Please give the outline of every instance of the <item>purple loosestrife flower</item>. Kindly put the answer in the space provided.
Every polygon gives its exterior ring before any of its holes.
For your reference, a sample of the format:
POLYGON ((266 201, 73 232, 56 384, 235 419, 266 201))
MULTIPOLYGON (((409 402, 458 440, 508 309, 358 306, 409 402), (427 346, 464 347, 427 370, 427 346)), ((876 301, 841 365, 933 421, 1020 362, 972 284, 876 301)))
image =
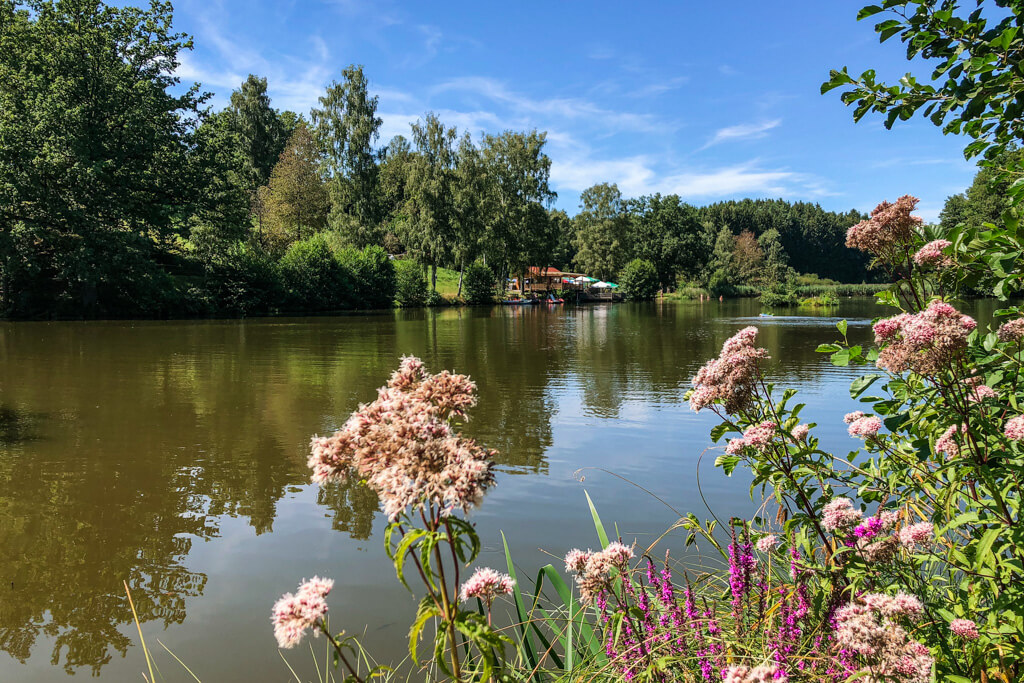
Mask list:
MULTIPOLYGON (((325 599, 333 586, 333 580, 315 577, 302 583, 295 594, 287 593, 278 600, 273 607, 271 619, 274 627, 274 634, 280 648, 292 648, 300 642, 307 629, 312 627, 327 613, 328 609, 325 599)), ((314 629, 314 637, 318 633, 314 629)))

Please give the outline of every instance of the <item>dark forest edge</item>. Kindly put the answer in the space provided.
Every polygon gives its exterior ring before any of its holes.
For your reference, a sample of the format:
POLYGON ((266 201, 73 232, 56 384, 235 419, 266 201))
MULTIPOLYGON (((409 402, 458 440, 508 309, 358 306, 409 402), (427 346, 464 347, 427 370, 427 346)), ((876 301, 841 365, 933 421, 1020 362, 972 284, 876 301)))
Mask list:
MULTIPOLYGON (((169 318, 301 313, 489 301, 507 280, 536 266, 583 272, 605 280, 626 280, 625 296, 640 299, 695 287, 716 297, 760 293, 767 305, 791 303, 824 290, 802 291, 798 272, 824 288, 874 282, 887 279, 843 241, 848 228, 867 217, 859 212, 834 213, 810 203, 763 199, 720 202, 696 208, 675 195, 625 198, 614 184, 601 183, 582 192, 576 217, 554 208, 545 133, 537 130, 471 137, 427 113, 409 132, 379 146, 380 117, 361 66, 349 66, 328 87, 309 116, 272 108, 265 79, 250 75, 222 111, 212 111, 200 84, 182 85, 175 75, 181 52, 192 49, 192 37, 172 31, 172 4, 155 2, 149 9, 111 7, 95 0, 72 2, 13 2, 0 5, 0 315, 9 318, 169 318), (438 268, 459 273, 455 296, 438 293, 438 268), (473 274, 475 292, 464 292, 463 277, 473 274)), ((1006 201, 981 181, 948 201, 939 231, 955 221, 980 222, 997 218, 1006 201)))

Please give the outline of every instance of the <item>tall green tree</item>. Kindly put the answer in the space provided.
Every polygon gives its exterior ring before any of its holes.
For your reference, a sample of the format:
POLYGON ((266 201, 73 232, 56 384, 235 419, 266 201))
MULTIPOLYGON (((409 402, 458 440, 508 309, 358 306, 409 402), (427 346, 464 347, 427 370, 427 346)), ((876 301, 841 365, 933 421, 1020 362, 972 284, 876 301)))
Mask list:
POLYGON ((291 244, 322 230, 326 227, 330 204, 328 193, 320 174, 321 155, 319 146, 307 125, 300 125, 293 133, 272 172, 269 183, 260 190, 262 204, 266 207, 268 232, 266 241, 272 250, 282 252, 291 244))
POLYGON ((411 126, 416 153, 410 162, 406 185, 406 211, 409 219, 403 225, 402 240, 409 252, 421 262, 431 268, 431 288, 436 290, 436 269, 450 258, 454 241, 455 208, 453 195, 456 157, 454 147, 457 133, 455 129, 446 127, 433 112, 411 126))
POLYGON ((35 0, 0 3, 0 244, 3 308, 18 315, 58 312, 97 313, 161 305, 143 294, 149 284, 159 286, 150 255, 155 241, 175 230, 195 199, 196 180, 187 157, 203 97, 196 86, 182 89, 174 73, 182 50, 192 49, 190 37, 173 31, 171 3, 154 2, 149 9, 107 6, 96 0, 57 2, 35 0))
POLYGON ((404 136, 396 135, 382 151, 378 180, 378 205, 382 219, 381 230, 381 240, 386 249, 393 254, 403 253, 404 249, 401 238, 408 217, 406 212, 407 184, 414 153, 408 140, 404 136))
POLYGON ((792 279, 792 270, 788 264, 788 257, 782 244, 778 231, 771 229, 761 235, 757 240, 758 245, 763 255, 764 263, 760 275, 760 279, 763 286, 770 289, 782 286, 792 279))
POLYGON ((576 227, 576 265, 583 271, 595 277, 606 280, 613 279, 632 256, 628 238, 629 222, 621 194, 616 184, 601 183, 586 189, 580 195, 580 213, 575 217, 576 227))
POLYGON ((377 202, 378 158, 374 146, 378 138, 382 119, 377 116, 378 96, 369 96, 368 83, 361 65, 351 65, 342 70, 342 82, 332 82, 324 96, 319 98, 320 108, 312 109, 312 119, 318 137, 324 149, 324 163, 332 200, 332 222, 342 230, 346 239, 355 246, 362 247, 379 242, 378 225, 380 218, 377 202))
POLYGON ((695 276, 708 261, 711 246, 696 209, 682 201, 678 195, 663 196, 655 194, 628 201, 627 208, 630 217, 629 234, 634 256, 647 261, 654 265, 658 275, 658 283, 661 288, 667 290, 674 287, 680 274, 695 276))
POLYGON ((486 201, 488 177, 481 153, 467 132, 460 138, 456 154, 454 185, 453 195, 455 228, 453 236, 452 251, 453 262, 460 270, 458 296, 462 295, 463 275, 466 267, 474 261, 479 253, 486 223, 486 201))
POLYGON ((985 223, 999 223, 1004 212, 1011 208, 1013 203, 1010 190, 1013 179, 1010 169, 1019 168, 1024 160, 1024 150, 1017 149, 999 154, 980 168, 971 185, 965 192, 948 197, 939 216, 939 221, 944 231, 951 230, 961 223, 973 228, 979 228, 985 223))
POLYGON ((488 178, 487 209, 487 226, 484 236, 484 254, 488 265, 494 270, 499 282, 504 282, 509 273, 521 273, 530 265, 550 265, 543 263, 550 254, 554 243, 546 210, 557 194, 549 186, 551 161, 544 151, 547 138, 545 133, 534 130, 529 132, 506 131, 498 135, 484 135, 481 144, 481 152, 488 178))
POLYGON ((238 160, 238 170, 242 187, 251 195, 261 186, 267 183, 291 132, 287 130, 284 123, 273 108, 267 90, 267 79, 249 74, 245 82, 231 94, 229 106, 226 111, 233 138, 234 150, 238 160))

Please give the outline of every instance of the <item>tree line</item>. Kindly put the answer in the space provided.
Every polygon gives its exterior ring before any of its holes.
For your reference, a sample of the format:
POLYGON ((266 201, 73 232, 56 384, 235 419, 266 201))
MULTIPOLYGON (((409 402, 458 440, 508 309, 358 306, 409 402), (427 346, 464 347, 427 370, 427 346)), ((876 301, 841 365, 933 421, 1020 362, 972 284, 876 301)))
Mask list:
POLYGON ((378 103, 361 65, 345 67, 307 115, 273 108, 266 79, 251 74, 216 112, 198 83, 186 88, 174 74, 192 38, 173 31, 171 3, 156 3, 146 9, 108 6, 98 0, 26 1, 0 4, 0 309, 9 317, 92 316, 164 316, 311 310, 391 305, 380 293, 417 290, 409 301, 423 300, 415 272, 386 263, 391 256, 415 263, 433 290, 440 267, 464 271, 476 263, 476 282, 489 274, 496 286, 536 265, 584 272, 603 279, 619 278, 631 261, 642 260, 643 279, 669 291, 682 279, 703 284, 748 284, 769 252, 793 269, 853 282, 871 279, 862 257, 843 246, 844 230, 862 216, 827 212, 815 205, 780 200, 728 202, 697 208, 675 195, 623 198, 616 185, 598 184, 582 192, 576 217, 554 207, 546 133, 535 130, 471 136, 427 113, 402 134, 381 145, 378 103), (359 282, 369 272, 388 285, 373 288, 359 282), (730 257, 724 254, 723 230, 732 237, 730 257))

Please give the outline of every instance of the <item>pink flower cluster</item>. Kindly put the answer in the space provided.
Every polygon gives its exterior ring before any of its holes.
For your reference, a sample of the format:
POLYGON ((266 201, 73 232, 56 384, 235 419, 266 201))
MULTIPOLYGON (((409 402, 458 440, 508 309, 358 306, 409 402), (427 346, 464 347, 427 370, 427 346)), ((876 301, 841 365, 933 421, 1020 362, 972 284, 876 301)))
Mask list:
POLYGON ((841 497, 833 500, 826 504, 823 510, 822 525, 825 530, 832 531, 848 531, 862 521, 863 515, 861 511, 855 508, 851 499, 841 497))
POLYGON ((949 627, 951 632, 956 635, 967 640, 972 640, 977 639, 980 635, 976 624, 974 621, 966 619, 955 619, 950 622, 949 627))
POLYGON ((954 437, 958 433, 967 433, 967 428, 965 424, 950 426, 937 440, 935 446, 936 453, 941 453, 949 457, 955 457, 959 456, 960 448, 954 437))
POLYGON ((940 239, 929 242, 914 254, 913 259, 918 266, 929 266, 937 268, 943 268, 953 265, 953 259, 943 251, 952 245, 951 241, 940 239))
POLYGON ((768 447, 777 430, 777 424, 773 422, 763 422, 756 425, 752 425, 745 430, 742 437, 729 440, 726 449, 726 453, 731 454, 738 454, 745 447, 749 447, 760 452, 764 452, 768 447))
POLYGON ((778 545, 778 536, 773 534, 767 534, 759 539, 754 546, 761 552, 768 553, 778 545))
POLYGON ((806 441, 810 428, 810 424, 799 424, 793 428, 791 434, 794 440, 799 441, 806 441))
POLYGON ((866 416, 862 411, 855 411, 844 416, 844 422, 849 425, 848 432, 851 436, 868 439, 876 436, 882 425, 881 419, 876 416, 866 416))
POLYGON ((479 598, 489 606, 495 598, 501 595, 507 595, 512 593, 515 582, 510 576, 498 572, 493 569, 484 567, 477 569, 474 573, 463 585, 460 592, 460 600, 466 601, 472 598, 479 598))
POLYGON ((776 664, 758 665, 752 668, 744 665, 730 666, 722 672, 722 683, 785 683, 789 680, 785 672, 779 670, 776 664))
POLYGON ((1024 440, 1024 415, 1021 415, 1008 419, 1004 426, 1004 433, 1007 438, 1014 440, 1024 440))
POLYGON ((751 326, 743 329, 724 343, 719 358, 713 359, 700 369, 692 381, 694 388, 690 395, 689 403, 692 410, 698 411, 717 402, 722 403, 728 413, 733 414, 748 406, 753 395, 758 374, 758 362, 769 357, 766 349, 753 347, 758 331, 756 327, 751 326))
POLYGON ((580 588, 581 599, 584 604, 589 604, 601 595, 608 586, 614 570, 622 574, 628 572, 628 562, 634 555, 632 548, 619 542, 613 542, 600 551, 596 552, 574 549, 569 551, 565 558, 566 570, 575 573, 576 581, 580 588))
POLYGON ((914 238, 916 228, 923 224, 923 220, 911 214, 920 200, 906 194, 894 203, 883 201, 871 213, 870 218, 849 228, 846 237, 846 246, 880 256, 890 255, 895 247, 910 244, 914 238))
POLYGON ((918 599, 903 593, 893 596, 869 593, 856 602, 852 602, 837 610, 835 615, 837 643, 839 647, 855 654, 871 679, 898 680, 910 683, 925 683, 930 681, 933 659, 925 646, 911 638, 901 622, 918 620, 923 612, 923 607, 918 599))
POLYGON ((1018 342, 1024 339, 1024 318, 1018 318, 1002 324, 998 329, 997 334, 999 340, 1003 342, 1018 342))
POLYGON ((977 324, 973 318, 961 314, 949 304, 936 299, 923 311, 916 314, 904 313, 894 317, 878 321, 873 327, 876 344, 885 345, 880 352, 877 362, 878 367, 894 373, 900 373, 908 369, 921 374, 933 374, 948 368, 953 360, 966 349, 968 335, 976 328, 977 324))
MULTIPOLYGON (((300 642, 306 630, 314 626, 326 614, 328 609, 325 598, 333 587, 333 580, 316 577, 302 583, 295 594, 287 593, 278 600, 273 607, 271 619, 274 627, 274 634, 280 648, 292 648, 300 642)), ((314 637, 318 633, 314 630, 314 637)))
POLYGON ((313 437, 308 465, 313 470, 312 481, 321 485, 334 481, 344 481, 353 473, 371 487, 382 501, 386 513, 392 521, 408 507, 419 509, 435 505, 446 515, 457 509, 465 511, 477 504, 494 481, 492 466, 495 452, 461 436, 452 426, 451 420, 466 417, 465 411, 476 403, 475 384, 466 376, 443 372, 431 376, 416 357, 403 357, 399 368, 379 391, 376 401, 361 406, 332 437, 313 437))
POLYGON ((929 544, 934 539, 934 527, 932 523, 928 522, 920 522, 915 524, 901 528, 898 534, 899 541, 905 548, 912 549, 929 544))

